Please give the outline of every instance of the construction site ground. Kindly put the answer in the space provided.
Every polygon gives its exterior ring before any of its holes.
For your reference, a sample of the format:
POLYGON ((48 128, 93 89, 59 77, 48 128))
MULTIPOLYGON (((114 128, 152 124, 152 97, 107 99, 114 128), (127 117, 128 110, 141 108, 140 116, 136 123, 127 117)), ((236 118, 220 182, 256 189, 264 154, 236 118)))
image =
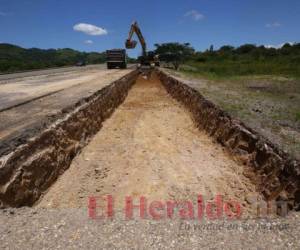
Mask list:
POLYGON ((213 200, 216 195, 223 195, 225 199, 234 199, 242 205, 245 213, 250 209, 246 201, 247 195, 258 196, 255 192, 255 186, 243 175, 244 167, 234 162, 218 144, 213 142, 207 135, 196 128, 188 112, 176 101, 170 97, 158 79, 146 79, 140 77, 130 91, 125 101, 104 124, 103 128, 74 160, 68 171, 52 186, 38 206, 55 208, 82 207, 86 206, 86 198, 92 195, 112 195, 115 200, 115 207, 121 209, 124 205, 124 198, 131 195, 135 200, 145 195, 150 201, 185 200, 196 200, 199 193, 207 200, 213 200))
MULTIPOLYGON (((25 138, 35 133, 42 125, 46 123, 63 109, 90 95, 114 81, 129 73, 133 69, 123 70, 115 69, 111 70, 107 70, 105 65, 94 65, 96 66, 77 67, 38 71, 5 75, 0 75, 0 85, 1 89, 0 98, 0 143, 5 144, 10 144, 13 139, 25 138)), ((8 147, 0 149, 0 154, 8 147)))
MULTIPOLYGON (((72 249, 76 248, 91 249, 174 249, 209 249, 230 248, 237 249, 248 248, 278 249, 299 247, 299 214, 293 213, 284 218, 258 219, 256 210, 249 201, 249 197, 261 197, 255 190, 255 185, 244 175, 245 167, 235 161, 220 145, 215 142, 204 132, 196 128, 189 114, 180 104, 170 97, 157 78, 141 76, 133 86, 123 104, 120 105, 110 118, 105 121, 102 128, 91 141, 73 161, 70 167, 52 186, 33 208, 5 209, 0 211, 0 234, 1 248, 6 249, 72 249), (156 220, 152 218, 142 219, 136 214, 132 220, 124 218, 124 201, 126 196, 132 197, 136 204, 142 195, 150 201, 185 200, 196 201, 199 194, 207 201, 212 201, 218 193, 226 200, 234 200, 240 204, 244 213, 240 220, 229 220, 224 217, 211 221, 205 216, 201 219, 180 220, 179 218, 156 220), (93 219, 88 216, 88 197, 113 195, 116 213, 112 219, 93 219)), ((12 136, 44 119, 68 105, 100 89, 132 70, 114 70, 108 71, 94 66, 53 75, 40 75, 14 82, 10 78, 4 85, 0 114, 1 121, 0 139, 12 136)))

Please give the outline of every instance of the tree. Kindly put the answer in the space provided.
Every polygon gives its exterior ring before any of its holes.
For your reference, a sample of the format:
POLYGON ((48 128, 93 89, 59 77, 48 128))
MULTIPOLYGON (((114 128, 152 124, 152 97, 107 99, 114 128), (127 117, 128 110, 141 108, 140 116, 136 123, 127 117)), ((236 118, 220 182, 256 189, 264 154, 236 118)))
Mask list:
POLYGON ((246 54, 251 52, 256 49, 256 45, 250 44, 247 44, 243 45, 236 49, 237 53, 240 54, 246 54))
POLYGON ((219 50, 221 52, 232 52, 235 48, 233 46, 227 45, 222 46, 219 50))
POLYGON ((191 44, 187 43, 182 43, 184 44, 178 43, 164 43, 162 44, 155 44, 156 48, 155 53, 159 55, 161 61, 166 61, 164 62, 170 63, 174 66, 175 70, 178 70, 179 66, 185 61, 191 57, 194 53, 194 48, 189 45, 191 44))

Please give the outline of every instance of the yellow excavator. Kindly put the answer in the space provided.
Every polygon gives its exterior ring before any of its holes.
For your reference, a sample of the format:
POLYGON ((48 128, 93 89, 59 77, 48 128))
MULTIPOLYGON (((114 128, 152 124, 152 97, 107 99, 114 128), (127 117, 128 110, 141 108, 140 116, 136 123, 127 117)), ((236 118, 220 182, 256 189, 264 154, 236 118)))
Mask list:
POLYGON ((153 67, 156 66, 160 66, 159 57, 159 56, 154 54, 154 52, 147 52, 147 48, 145 40, 139 27, 137 22, 135 20, 131 26, 128 37, 125 43, 126 48, 129 49, 134 49, 136 46, 138 41, 132 40, 134 33, 136 34, 140 42, 142 49, 142 54, 139 58, 139 63, 140 61, 141 66, 149 66, 153 67))

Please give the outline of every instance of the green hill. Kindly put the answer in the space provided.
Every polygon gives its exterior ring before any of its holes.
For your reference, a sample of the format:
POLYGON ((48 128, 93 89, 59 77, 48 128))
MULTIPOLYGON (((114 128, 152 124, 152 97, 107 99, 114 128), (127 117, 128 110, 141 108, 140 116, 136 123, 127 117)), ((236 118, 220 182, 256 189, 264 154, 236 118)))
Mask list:
POLYGON ((35 48, 26 49, 15 45, 2 43, 0 46, 0 72, 4 73, 20 71, 36 69, 40 69, 53 67, 70 66, 75 64, 80 61, 85 61, 89 64, 105 63, 105 52, 100 53, 94 52, 87 53, 74 50, 69 48, 61 49, 47 49, 47 50, 35 48))

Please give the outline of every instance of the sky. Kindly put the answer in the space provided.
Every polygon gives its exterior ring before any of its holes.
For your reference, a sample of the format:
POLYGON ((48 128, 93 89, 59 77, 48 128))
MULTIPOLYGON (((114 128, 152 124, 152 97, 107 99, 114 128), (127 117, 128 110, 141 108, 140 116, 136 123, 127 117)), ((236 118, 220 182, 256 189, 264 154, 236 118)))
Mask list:
MULTIPOLYGON (((15 44, 27 48, 35 47, 44 49, 53 48, 71 48, 82 51, 102 51, 113 48, 123 48, 131 24, 134 20, 138 21, 139 25, 146 40, 149 49, 153 49, 155 43, 172 42, 189 42, 196 49, 202 51, 208 49, 212 44, 216 48, 227 44, 237 46, 247 43, 251 43, 259 45, 278 46, 286 42, 300 42, 300 0, 294 0, 171 0, 110 0, 17 0, 0 0, 0 42, 15 44)), ((141 49, 139 45, 135 50, 128 51, 130 56, 136 56, 141 53, 141 49)))

